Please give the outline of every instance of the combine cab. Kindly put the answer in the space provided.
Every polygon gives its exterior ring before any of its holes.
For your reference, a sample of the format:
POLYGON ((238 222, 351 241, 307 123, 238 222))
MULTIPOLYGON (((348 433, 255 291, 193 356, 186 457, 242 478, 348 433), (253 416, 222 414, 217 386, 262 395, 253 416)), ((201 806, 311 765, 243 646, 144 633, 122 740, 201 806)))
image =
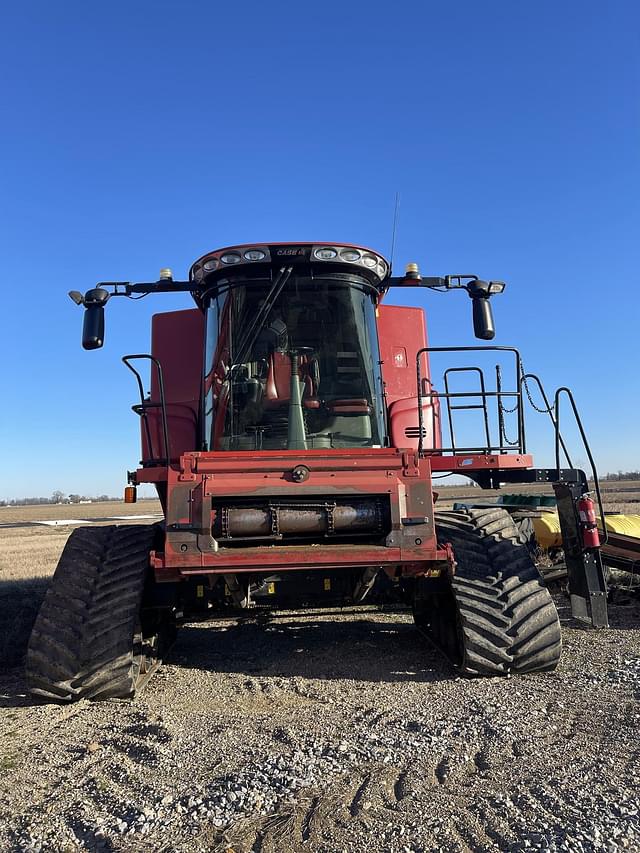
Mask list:
POLYGON ((494 337, 490 298, 505 285, 468 276, 422 278, 415 264, 395 279, 386 260, 373 251, 345 244, 296 243, 237 246, 209 253, 192 265, 188 282, 175 282, 168 269, 153 283, 104 283, 72 299, 85 307, 83 346, 91 350, 104 344, 104 305, 112 298, 176 292, 191 293, 196 307, 153 317, 151 353, 123 357, 136 378, 141 400, 132 408, 141 418, 142 461, 129 476, 126 498, 134 501, 137 484, 154 483, 164 510, 165 523, 78 529, 69 538, 28 644, 27 675, 33 694, 59 701, 133 696, 157 667, 180 622, 259 608, 342 606, 401 598, 409 603, 422 634, 439 647, 463 675, 493 675, 554 669, 562 647, 557 612, 511 515, 502 507, 462 508, 454 512, 436 512, 432 478, 460 472, 485 488, 529 482, 551 482, 557 495, 574 615, 595 625, 606 625, 606 596, 597 538, 583 510, 590 500, 584 472, 560 465, 558 406, 550 413, 559 444, 555 467, 538 469, 526 449, 523 406, 524 375, 517 350, 499 347, 429 348, 423 310, 382 303, 389 288, 421 287, 444 291, 464 290, 472 299, 475 335, 486 341, 494 337), (514 386, 507 390, 500 365, 490 390, 479 366, 448 367, 436 382, 431 361, 463 355, 510 361, 514 386), (474 409, 481 418, 481 442, 458 441, 453 423, 459 409, 474 409), (146 396, 140 366, 151 364, 150 394, 146 396), (471 390, 452 390, 459 378, 477 382, 471 390), (509 417, 517 435, 505 438, 509 417))

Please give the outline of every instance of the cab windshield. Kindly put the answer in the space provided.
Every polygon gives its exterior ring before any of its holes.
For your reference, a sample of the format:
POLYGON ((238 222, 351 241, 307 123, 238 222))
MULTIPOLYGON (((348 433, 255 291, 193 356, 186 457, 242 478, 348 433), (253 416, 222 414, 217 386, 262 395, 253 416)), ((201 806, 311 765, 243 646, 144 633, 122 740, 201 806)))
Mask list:
POLYGON ((297 275, 282 270, 269 279, 220 280, 206 300, 206 343, 204 389, 205 446, 211 450, 265 450, 361 447, 376 447, 385 443, 382 390, 373 289, 356 275, 339 275, 320 278, 297 275))

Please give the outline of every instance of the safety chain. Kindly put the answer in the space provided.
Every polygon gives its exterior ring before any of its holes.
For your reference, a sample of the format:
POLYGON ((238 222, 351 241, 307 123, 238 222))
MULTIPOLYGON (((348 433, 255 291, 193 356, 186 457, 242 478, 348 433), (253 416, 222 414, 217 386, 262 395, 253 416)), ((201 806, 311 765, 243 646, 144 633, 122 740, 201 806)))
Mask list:
MULTIPOLYGON (((529 402, 532 408, 537 412, 541 414, 554 414, 555 407, 554 403, 547 407, 541 408, 535 403, 526 378, 526 373, 521 362, 520 368, 521 374, 521 381, 526 393, 529 402)), ((501 397, 498 398, 501 417, 502 439, 510 446, 518 446, 518 440, 512 441, 507 437, 504 422, 504 415, 514 413, 518 407, 518 402, 511 408, 506 407, 503 403, 501 397)))
MULTIPOLYGON (((501 395, 498 396, 499 418, 500 441, 504 441, 507 445, 514 447, 519 445, 518 439, 512 441, 507 437, 505 423, 504 415, 515 412, 518 407, 518 400, 513 408, 508 408, 503 404, 501 395)), ((499 365, 496 366, 497 376, 497 391, 501 391, 501 370, 499 365)))
MULTIPOLYGON (((504 424, 504 420, 502 420, 501 428, 502 430, 502 438, 507 445, 512 446, 519 446, 519 440, 512 441, 508 438, 504 424)), ((505 411, 510 411, 512 412, 516 410, 514 409, 505 411)))
POLYGON ((555 405, 553 404, 545 408, 540 408, 534 403, 528 384, 523 366, 521 365, 521 373, 522 383, 524 387, 530 404, 535 411, 542 414, 554 414, 555 405))

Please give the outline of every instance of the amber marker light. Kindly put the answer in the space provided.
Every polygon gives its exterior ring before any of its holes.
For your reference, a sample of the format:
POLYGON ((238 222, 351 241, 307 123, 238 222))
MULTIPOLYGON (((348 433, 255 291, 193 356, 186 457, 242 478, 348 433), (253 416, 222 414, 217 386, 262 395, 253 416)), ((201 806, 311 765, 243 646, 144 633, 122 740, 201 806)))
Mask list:
POLYGON ((405 270, 405 279, 411 279, 419 281, 421 280, 421 276, 418 265, 417 263, 407 263, 405 270))

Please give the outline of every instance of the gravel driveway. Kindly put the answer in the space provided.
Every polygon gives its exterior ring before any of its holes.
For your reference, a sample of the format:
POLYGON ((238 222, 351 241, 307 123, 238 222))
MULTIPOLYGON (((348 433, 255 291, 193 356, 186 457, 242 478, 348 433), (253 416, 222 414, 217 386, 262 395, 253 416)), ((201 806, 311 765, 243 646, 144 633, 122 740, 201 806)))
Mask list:
POLYGON ((408 614, 372 610, 339 614, 280 614, 270 619, 236 619, 185 627, 166 665, 136 701, 66 706, 33 703, 26 696, 20 668, 5 670, 0 679, 1 700, 0 767, 0 849, 11 851, 225 851, 229 853, 307 851, 445 851, 544 850, 593 851, 640 850, 640 604, 612 607, 610 631, 580 629, 569 617, 565 598, 557 595, 563 626, 564 654, 556 673, 499 679, 463 681, 417 633, 408 614))

